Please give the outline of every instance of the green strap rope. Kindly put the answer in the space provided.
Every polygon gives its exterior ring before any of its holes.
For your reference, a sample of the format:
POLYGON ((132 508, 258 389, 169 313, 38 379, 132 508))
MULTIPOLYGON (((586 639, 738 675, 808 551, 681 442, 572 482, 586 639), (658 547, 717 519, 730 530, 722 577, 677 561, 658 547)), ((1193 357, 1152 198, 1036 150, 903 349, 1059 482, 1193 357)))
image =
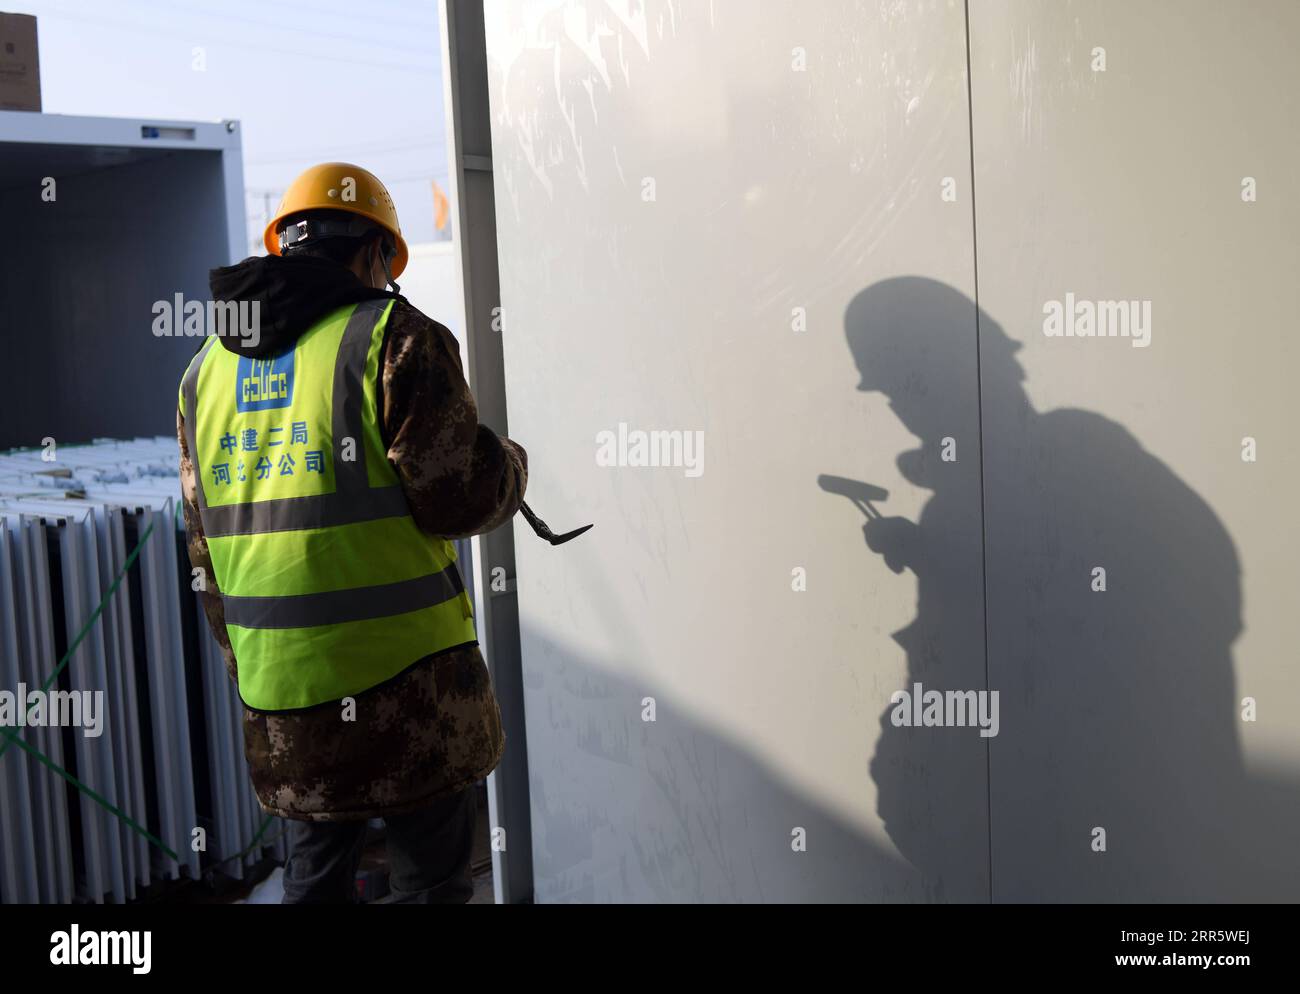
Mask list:
POLYGON ((29 753, 54 772, 71 783, 79 790, 103 807, 160 849, 173 860, 179 863, 180 859, 174 851, 121 810, 70 773, 56 764, 9 729, 3 729, 4 734, 10 741, 29 753))
MULTIPOLYGON (((17 733, 1 728, 7 740, 0 747, 0 758, 12 743, 17 745, 119 819, 176 862, 180 862, 178 854, 124 812, 21 738, 17 733)), ((144 544, 152 535, 155 525, 151 522, 128 557, 103 597, 41 688, 44 693, 52 687, 100 616, 139 556, 144 544)), ((273 816, 267 816, 250 844, 234 856, 213 865, 219 865, 244 856, 254 849, 273 820, 273 816)), ((27 708, 30 716, 34 703, 27 708)), ((177 511, 178 517, 182 507, 178 504, 177 511)))
MULTIPOLYGON (((268 815, 265 819, 250 843, 240 851, 225 859, 211 864, 208 869, 213 869, 226 863, 239 860, 253 851, 274 819, 274 816, 268 815)), ((267 844, 276 840, 285 833, 281 832, 267 840, 267 844)))
MULTIPOLYGON (((144 544, 152 534, 155 525, 151 522, 113 581, 107 592, 94 610, 49 677, 41 687, 42 693, 49 690, 69 663, 72 656, 98 619, 138 557, 144 544)), ((7 742, 0 746, 0 758, 10 744, 7 742)), ((28 717, 36 705, 34 701, 28 708, 28 717)), ((10 742, 15 741, 11 735, 10 742)))
MULTIPOLYGON (((0 758, 11 744, 16 744, 63 778, 152 843, 178 863, 180 859, 174 851, 106 799, 23 740, 17 733, 4 729, 7 741, 0 745, 0 758)), ((128 557, 101 600, 89 617, 51 674, 41 687, 42 692, 48 691, 56 682, 78 648, 102 614, 107 605, 134 564, 154 528, 152 521, 128 557)), ((34 701, 28 708, 28 716, 36 705, 34 701)))

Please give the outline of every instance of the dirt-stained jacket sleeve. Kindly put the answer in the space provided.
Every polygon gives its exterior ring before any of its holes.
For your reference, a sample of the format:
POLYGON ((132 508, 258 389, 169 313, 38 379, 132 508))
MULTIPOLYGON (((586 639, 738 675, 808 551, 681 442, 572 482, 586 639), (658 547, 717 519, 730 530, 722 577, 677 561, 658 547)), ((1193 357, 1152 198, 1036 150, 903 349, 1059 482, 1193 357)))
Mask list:
POLYGON ((453 538, 488 532, 509 520, 523 500, 527 479, 527 454, 522 447, 479 423, 476 404, 464 376, 456 341, 448 329, 399 300, 390 311, 384 356, 382 401, 387 455, 397 470, 415 522, 429 535, 453 538))
POLYGON ((201 571, 202 582, 198 596, 214 636, 220 646, 231 679, 237 679, 237 667, 224 620, 224 607, 198 509, 195 472, 185 433, 183 415, 178 409, 176 425, 180 453, 179 470, 188 553, 192 567, 201 571))

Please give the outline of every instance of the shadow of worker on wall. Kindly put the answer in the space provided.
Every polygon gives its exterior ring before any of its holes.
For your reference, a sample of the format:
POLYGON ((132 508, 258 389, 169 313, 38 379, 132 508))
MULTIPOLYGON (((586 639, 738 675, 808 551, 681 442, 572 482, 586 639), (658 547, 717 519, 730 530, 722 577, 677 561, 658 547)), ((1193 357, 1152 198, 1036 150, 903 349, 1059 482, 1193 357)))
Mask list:
MULTIPOLYGON (((1292 784, 1253 782, 1243 765, 1231 647, 1241 630, 1240 566, 1230 536, 1206 503, 1120 425, 1094 412, 1068 409, 1038 412, 1026 395, 1016 344, 986 314, 979 314, 980 367, 976 368, 976 304, 962 293, 929 279, 910 277, 880 281, 857 295, 846 312, 846 337, 861 376, 860 390, 879 391, 921 446, 896 460, 906 480, 933 492, 916 523, 897 517, 871 517, 864 526, 866 544, 895 571, 914 570, 918 589, 917 618, 894 636, 908 655, 907 690, 985 689, 983 573, 987 575, 987 688, 999 692, 998 734, 984 739, 972 728, 898 726, 886 708, 871 770, 887 830, 902 854, 930 881, 970 879, 963 863, 977 856, 992 866, 992 898, 1001 901, 1275 900, 1300 898, 1295 847, 1299 794, 1292 784), (978 380, 982 387, 984 460, 981 496, 978 380), (1106 569, 1106 591, 1094 591, 1094 567, 1106 569), (1095 850, 1096 828, 1105 829, 1105 852, 1095 850)), ((1119 340, 1090 340, 1074 346, 1106 348, 1119 340)))

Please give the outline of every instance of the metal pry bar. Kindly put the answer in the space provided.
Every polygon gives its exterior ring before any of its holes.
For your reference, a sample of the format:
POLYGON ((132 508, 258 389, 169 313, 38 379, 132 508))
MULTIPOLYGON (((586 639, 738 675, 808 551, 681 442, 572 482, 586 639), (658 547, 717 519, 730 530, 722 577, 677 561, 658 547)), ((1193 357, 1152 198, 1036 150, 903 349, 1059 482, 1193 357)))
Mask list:
POLYGON ((523 515, 536 534, 554 546, 558 546, 575 538, 592 528, 594 523, 586 525, 566 533, 557 536, 552 531, 531 509, 526 502, 521 502, 520 510, 523 515))

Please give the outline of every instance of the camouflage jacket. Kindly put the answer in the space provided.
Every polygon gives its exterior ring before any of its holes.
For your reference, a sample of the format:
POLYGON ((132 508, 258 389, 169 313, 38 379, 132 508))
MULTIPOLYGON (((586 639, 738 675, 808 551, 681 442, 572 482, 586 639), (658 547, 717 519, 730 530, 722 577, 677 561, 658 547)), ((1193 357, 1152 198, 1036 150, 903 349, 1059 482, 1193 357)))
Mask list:
MULTIPOLYGON (((324 706, 300 712, 265 714, 244 709, 245 751, 257 797, 265 812, 283 817, 328 821, 367 818, 411 811, 486 776, 499 763, 505 745, 498 706, 479 647, 471 645, 428 657, 393 679, 356 697, 354 720, 344 721, 342 707, 324 706)), ((448 330, 399 299, 390 312, 382 364, 382 421, 388 456, 399 475, 415 522, 429 535, 453 538, 487 532, 509 521, 522 500, 527 480, 527 457, 523 448, 478 423, 475 402, 464 379, 456 341, 448 330)), ((238 680, 238 666, 226 631, 222 602, 196 503, 194 471, 179 411, 177 425, 185 521, 191 565, 204 571, 209 589, 199 595, 232 679, 238 680)))

